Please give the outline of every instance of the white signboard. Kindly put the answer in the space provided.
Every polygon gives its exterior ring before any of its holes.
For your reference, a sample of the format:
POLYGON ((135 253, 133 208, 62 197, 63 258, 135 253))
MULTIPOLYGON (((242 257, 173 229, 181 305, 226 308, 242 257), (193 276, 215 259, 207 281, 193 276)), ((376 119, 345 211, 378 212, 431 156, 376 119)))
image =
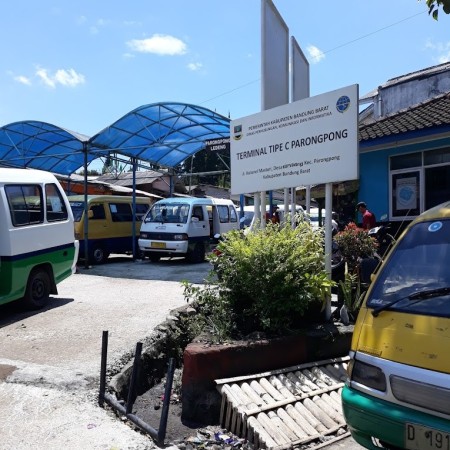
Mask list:
POLYGON ((339 182, 358 178, 358 84, 301 100, 232 121, 230 127, 231 191, 232 195, 279 189, 294 186, 339 182))

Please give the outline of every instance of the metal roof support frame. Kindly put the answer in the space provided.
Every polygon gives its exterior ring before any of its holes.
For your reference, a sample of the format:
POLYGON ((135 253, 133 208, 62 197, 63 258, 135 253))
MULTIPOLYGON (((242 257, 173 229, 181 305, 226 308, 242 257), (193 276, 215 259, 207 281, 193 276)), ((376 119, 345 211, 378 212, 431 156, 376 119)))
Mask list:
POLYGON ((136 239, 136 181, 136 174, 137 162, 136 158, 131 158, 132 166, 132 172, 133 176, 132 181, 132 213, 133 211, 132 218, 132 248, 133 258, 134 262, 137 258, 136 239))
POLYGON ((83 145, 84 163, 84 222, 84 252, 85 258, 84 265, 86 269, 89 268, 88 245, 88 185, 87 175, 88 165, 88 143, 84 141, 83 145))

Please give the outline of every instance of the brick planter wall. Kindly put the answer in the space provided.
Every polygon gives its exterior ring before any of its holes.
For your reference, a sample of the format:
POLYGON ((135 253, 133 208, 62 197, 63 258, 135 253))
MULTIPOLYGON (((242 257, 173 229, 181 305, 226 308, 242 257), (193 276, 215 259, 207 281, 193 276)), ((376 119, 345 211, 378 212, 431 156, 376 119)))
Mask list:
POLYGON ((312 325, 297 335, 268 340, 261 340, 241 341, 223 345, 212 345, 199 342, 192 342, 185 348, 183 361, 182 396, 182 420, 205 424, 217 424, 219 420, 221 399, 214 382, 215 379, 225 378, 258 373, 334 357, 345 356, 349 353, 353 328, 340 326, 331 323, 312 325))

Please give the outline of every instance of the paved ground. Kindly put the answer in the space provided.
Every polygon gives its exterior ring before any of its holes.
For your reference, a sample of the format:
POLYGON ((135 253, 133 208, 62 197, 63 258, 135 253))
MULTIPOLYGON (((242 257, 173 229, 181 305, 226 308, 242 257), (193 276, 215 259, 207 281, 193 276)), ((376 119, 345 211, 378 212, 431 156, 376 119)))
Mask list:
MULTIPOLYGON (((59 285, 59 295, 52 298, 50 305, 42 311, 30 313, 20 312, 13 305, 0 307, 0 449, 11 450, 34 449, 41 450, 118 449, 143 450, 155 447, 151 439, 133 430, 110 412, 97 407, 97 399, 102 330, 109 330, 108 362, 113 361, 132 348, 166 318, 170 310, 185 304, 181 281, 186 279, 194 283, 202 283, 210 267, 208 263, 189 265, 180 260, 164 260, 159 264, 116 257, 107 264, 87 269, 81 266, 80 271, 59 285)), ((351 439, 347 438, 327 449, 361 449, 351 439)))

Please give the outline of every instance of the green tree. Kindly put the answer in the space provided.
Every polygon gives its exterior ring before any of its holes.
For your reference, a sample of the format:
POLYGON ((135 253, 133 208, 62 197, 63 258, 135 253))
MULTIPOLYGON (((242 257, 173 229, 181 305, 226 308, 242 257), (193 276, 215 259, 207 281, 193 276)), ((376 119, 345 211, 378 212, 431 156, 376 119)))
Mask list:
POLYGON ((450 14, 450 0, 426 0, 426 3, 429 9, 429 14, 436 20, 438 20, 439 8, 441 5, 443 10, 445 14, 450 14))
MULTIPOLYGON (((94 169, 88 169, 87 174, 89 176, 99 176, 100 174, 98 170, 94 169)), ((84 169, 82 169, 78 171, 77 174, 82 175, 84 175, 84 169)))
MULTIPOLYGON (((229 155, 220 152, 220 158, 218 152, 213 152, 202 150, 194 155, 193 162, 189 158, 185 163, 185 167, 187 171, 194 173, 222 171, 227 170, 227 163, 229 166, 229 155), (224 164, 225 160, 226 164, 224 164)), ((192 178, 192 183, 198 183, 209 184, 222 187, 229 187, 231 178, 229 172, 221 174, 214 174, 197 176, 192 178)))

